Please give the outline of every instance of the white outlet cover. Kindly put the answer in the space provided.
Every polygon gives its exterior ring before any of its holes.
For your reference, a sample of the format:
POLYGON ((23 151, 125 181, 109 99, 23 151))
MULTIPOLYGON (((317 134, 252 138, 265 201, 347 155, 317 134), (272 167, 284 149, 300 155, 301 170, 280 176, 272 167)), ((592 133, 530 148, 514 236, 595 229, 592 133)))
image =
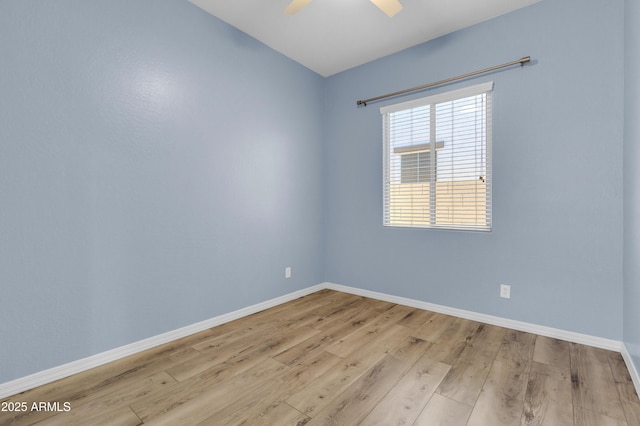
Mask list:
POLYGON ((286 267, 285 270, 285 278, 291 278, 291 267, 286 267))
POLYGON ((503 298, 510 299, 510 286, 508 285, 501 285, 500 288, 500 297, 503 298))

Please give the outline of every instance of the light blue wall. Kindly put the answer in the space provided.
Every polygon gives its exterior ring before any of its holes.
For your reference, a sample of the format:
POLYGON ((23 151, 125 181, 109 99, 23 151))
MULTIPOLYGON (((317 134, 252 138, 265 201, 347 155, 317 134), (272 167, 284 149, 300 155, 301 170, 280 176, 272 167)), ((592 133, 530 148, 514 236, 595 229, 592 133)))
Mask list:
POLYGON ((624 342, 634 361, 636 370, 640 372, 640 55, 640 29, 637 24, 640 20, 640 0, 626 0, 625 7, 625 128, 624 141, 624 228, 625 232, 624 243, 624 342))
POLYGON ((622 228, 623 0, 553 0, 540 3, 334 76, 327 81, 326 188, 326 270, 328 281, 541 325, 618 340, 622 339, 622 228), (493 185, 493 232, 482 233, 384 228, 382 224, 382 143, 380 106, 489 80, 494 80, 493 185), (356 108, 356 101, 514 60, 530 54, 536 63, 523 69, 512 69, 435 90, 356 108), (499 284, 511 284, 511 300, 499 299, 499 284))
POLYGON ((323 79, 183 0, 29 0, 1 0, 0 9, 0 383, 200 321, 323 282, 321 173, 322 139, 321 103, 323 79), (293 279, 284 280, 284 266, 293 266, 293 279))

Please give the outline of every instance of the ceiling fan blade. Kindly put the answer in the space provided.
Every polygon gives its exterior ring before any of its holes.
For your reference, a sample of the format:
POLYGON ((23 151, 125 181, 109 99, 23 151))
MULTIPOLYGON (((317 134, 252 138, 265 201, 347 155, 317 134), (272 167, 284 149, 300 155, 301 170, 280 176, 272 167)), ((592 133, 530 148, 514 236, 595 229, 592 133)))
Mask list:
POLYGON ((289 4, 284 10, 284 13, 291 15, 295 14, 296 13, 312 1, 313 0, 292 0, 289 4))
POLYGON ((371 0, 377 7, 390 17, 392 17, 403 9, 403 7, 399 0, 371 0))

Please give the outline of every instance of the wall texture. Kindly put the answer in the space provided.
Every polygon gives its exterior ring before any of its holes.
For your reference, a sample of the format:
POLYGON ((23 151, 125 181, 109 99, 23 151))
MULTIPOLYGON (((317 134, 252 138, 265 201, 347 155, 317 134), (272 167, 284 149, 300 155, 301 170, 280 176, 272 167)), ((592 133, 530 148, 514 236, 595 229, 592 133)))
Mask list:
POLYGON ((625 5, 625 97, 624 172, 624 327, 624 342, 632 356, 636 369, 640 372, 640 58, 638 54, 640 50, 640 29, 637 24, 640 20, 640 0, 626 0, 625 5))
POLYGON ((209 15, 184 0, 30 1, 0 1, 0 236, 0 382, 4 382, 273 298, 323 281, 322 240, 322 106, 307 100, 321 98, 324 81, 317 75, 209 15), (284 280, 284 266, 293 266, 293 278, 284 280))
POLYGON ((327 129, 326 134, 326 271, 328 281, 541 325, 618 340, 622 338, 622 201, 623 27, 623 1, 557 0, 542 2, 331 77, 326 86, 327 129), (493 232, 484 233, 388 228, 382 227, 382 137, 379 107, 489 80, 494 81, 493 158, 493 232), (356 101, 529 56, 534 59, 534 64, 391 100, 356 108, 356 101), (499 299, 499 284, 511 284, 511 300, 499 299))

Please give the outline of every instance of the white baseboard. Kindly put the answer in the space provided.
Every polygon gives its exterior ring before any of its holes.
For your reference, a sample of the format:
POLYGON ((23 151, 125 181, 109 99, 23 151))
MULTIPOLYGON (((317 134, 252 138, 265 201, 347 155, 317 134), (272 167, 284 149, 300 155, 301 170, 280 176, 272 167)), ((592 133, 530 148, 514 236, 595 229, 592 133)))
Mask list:
POLYGON ((261 311, 312 293, 324 289, 324 285, 320 284, 244 308, 197 323, 101 353, 24 377, 8 382, 0 384, 0 399, 8 397, 25 391, 96 367, 190 335, 261 311))
POLYGON ((631 377, 635 387, 637 395, 640 395, 640 375, 637 369, 627 348, 623 343, 621 353, 631 377))
POLYGON ((622 348, 622 342, 573 332, 503 318, 444 306, 407 298, 390 295, 346 286, 332 283, 324 283, 325 288, 390 302, 467 319, 544 336, 600 348, 620 352, 622 348))
POLYGON ((25 391, 146 350, 178 339, 258 312, 315 292, 324 289, 330 289, 445 314, 494 325, 615 351, 622 353, 636 388, 640 395, 640 377, 625 346, 618 341, 557 329, 444 306, 407 298, 326 282, 222 315, 172 331, 117 348, 57 367, 8 382, 0 384, 0 400, 25 391))

